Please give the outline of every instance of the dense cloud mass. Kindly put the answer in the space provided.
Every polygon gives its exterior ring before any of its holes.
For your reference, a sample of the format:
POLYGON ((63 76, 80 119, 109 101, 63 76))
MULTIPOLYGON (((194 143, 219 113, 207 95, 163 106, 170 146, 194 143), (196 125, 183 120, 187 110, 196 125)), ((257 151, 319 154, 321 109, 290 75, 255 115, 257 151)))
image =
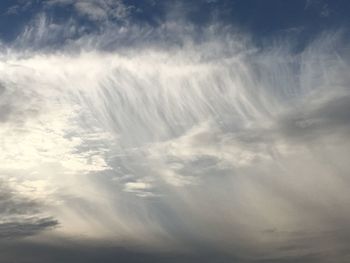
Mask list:
MULTIPOLYGON (((196 18, 195 3, 146 1, 142 6, 123 0, 47 0, 20 2, 7 8, 6 15, 11 16, 28 12, 33 14, 13 40, 1 42, 0 52, 0 262, 248 262, 348 262, 350 258, 349 160, 350 150, 350 90, 348 32, 340 27, 323 29, 308 38, 302 34, 295 37, 283 32, 258 42, 257 32, 249 30, 240 24, 220 19, 219 14, 227 9, 228 1, 200 1, 198 6, 211 7, 212 17, 204 23, 196 18), (168 11, 153 20, 141 23, 135 19, 146 15, 147 6, 168 11)), ((320 19, 330 19, 335 11, 324 1, 300 1, 303 12, 315 12, 320 19)))

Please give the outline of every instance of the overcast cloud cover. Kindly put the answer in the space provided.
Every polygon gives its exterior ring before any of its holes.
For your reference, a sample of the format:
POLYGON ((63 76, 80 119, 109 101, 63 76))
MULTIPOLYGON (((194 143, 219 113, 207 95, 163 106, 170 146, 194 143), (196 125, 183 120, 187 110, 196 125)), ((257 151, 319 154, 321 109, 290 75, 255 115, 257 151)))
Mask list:
POLYGON ((231 0, 160 1, 156 0, 16 0, 0 2, 0 263, 151 262, 248 262, 350 262, 350 139, 350 52, 349 45, 350 5, 347 1, 305 0, 231 0))

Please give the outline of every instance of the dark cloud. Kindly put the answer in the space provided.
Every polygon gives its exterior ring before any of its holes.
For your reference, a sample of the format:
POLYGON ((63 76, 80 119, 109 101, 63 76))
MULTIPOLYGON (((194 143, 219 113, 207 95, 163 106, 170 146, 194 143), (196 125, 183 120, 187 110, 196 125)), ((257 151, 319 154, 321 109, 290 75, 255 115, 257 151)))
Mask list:
POLYGON ((45 230, 58 226, 58 221, 53 218, 41 215, 43 208, 38 202, 29 198, 25 198, 2 182, 0 182, 0 240, 7 239, 16 239, 36 235, 45 230))
POLYGON ((227 255, 217 252, 205 250, 201 250, 194 253, 192 252, 182 253, 149 251, 135 248, 119 246, 91 242, 87 243, 72 242, 68 240, 62 240, 58 243, 54 243, 50 242, 46 244, 42 243, 20 242, 13 243, 9 242, 5 243, 0 242, 1 246, 0 245, 1 260, 5 262, 32 263, 57 263, 61 262, 74 263, 99 263, 97 262, 112 263, 116 262, 125 263, 178 263, 176 262, 191 263, 199 262, 208 263, 243 262, 245 261, 238 261, 236 257, 227 255), (15 253, 19 251, 22 253, 15 253))
POLYGON ((200 262, 205 263, 268 263, 272 262, 285 263, 326 263, 330 262, 345 263, 350 259, 350 255, 345 247, 339 249, 330 253, 329 248, 325 247, 317 249, 313 248, 314 244, 319 242, 325 236, 320 236, 312 238, 295 240, 295 242, 287 245, 281 246, 275 251, 275 255, 269 255, 263 254, 258 257, 247 255, 242 257, 213 250, 210 248, 201 248, 183 253, 154 251, 145 250, 140 248, 125 247, 116 245, 97 242, 73 242, 69 240, 52 241, 44 243, 23 241, 14 243, 12 241, 4 243, 0 241, 0 245, 1 261, 6 262, 29 263, 58 263, 62 262, 73 263, 113 263, 117 262, 124 263, 196 263, 200 262))
POLYGON ((19 219, 19 221, 13 221, 6 223, 0 224, 0 239, 8 239, 21 238, 36 235, 43 231, 43 230, 50 229, 58 225, 58 221, 50 217, 42 218, 33 217, 29 219, 19 219))

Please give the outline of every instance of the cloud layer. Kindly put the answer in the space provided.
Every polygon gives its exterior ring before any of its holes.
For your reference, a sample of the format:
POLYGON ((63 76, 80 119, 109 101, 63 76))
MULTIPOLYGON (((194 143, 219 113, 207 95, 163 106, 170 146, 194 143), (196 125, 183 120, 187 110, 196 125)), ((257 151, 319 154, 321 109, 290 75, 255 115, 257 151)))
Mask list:
POLYGON ((125 19, 129 9, 120 1, 51 1, 47 5, 73 6, 80 15, 101 23, 103 31, 86 33, 74 18, 58 25, 45 14, 40 14, 29 24, 12 44, 3 46, 0 55, 0 174, 1 178, 0 215, 0 242, 11 240, 3 251, 3 260, 21 262, 98 262, 102 258, 104 262, 199 262, 346 262, 350 259, 347 250, 350 237, 349 220, 349 139, 350 124, 349 55, 345 47, 342 33, 326 32, 313 40, 303 51, 295 53, 291 42, 272 43, 268 48, 258 47, 248 34, 217 22, 203 28, 181 20, 177 23, 170 21, 158 27, 110 23, 111 19, 125 19), (14 251, 23 251, 22 257, 14 251))

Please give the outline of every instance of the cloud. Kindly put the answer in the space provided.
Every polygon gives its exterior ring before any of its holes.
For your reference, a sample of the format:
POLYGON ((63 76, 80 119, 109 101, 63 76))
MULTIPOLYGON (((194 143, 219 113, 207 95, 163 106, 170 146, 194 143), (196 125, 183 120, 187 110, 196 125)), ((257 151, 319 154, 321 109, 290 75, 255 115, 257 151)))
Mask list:
POLYGON ((314 140, 327 135, 335 135, 342 139, 349 130, 350 121, 348 117, 350 112, 349 102, 349 97, 348 94, 341 97, 333 98, 323 102, 316 108, 309 105, 302 108, 297 112, 290 115, 281 120, 281 131, 292 138, 307 140, 314 140))
POLYGON ((80 0, 76 1, 68 0, 48 0, 45 5, 52 6, 58 5, 63 6, 73 6, 79 15, 86 17, 91 20, 101 22, 111 20, 117 20, 122 21, 127 20, 131 10, 132 10, 132 6, 128 6, 124 4, 122 0, 105 0, 101 1, 93 0, 80 0))
POLYGON ((15 261, 20 263, 25 262, 39 262, 37 263, 51 262, 55 263, 63 260, 68 263, 75 262, 87 262, 89 263, 102 261, 107 263, 116 261, 133 263, 142 262, 157 262, 174 263, 179 261, 188 263, 201 262, 207 262, 218 263, 224 261, 231 260, 233 259, 225 255, 209 251, 199 251, 195 254, 166 252, 156 253, 136 248, 129 248, 121 247, 99 243, 79 243, 66 240, 62 240, 61 243, 56 244, 48 243, 32 243, 26 242, 1 244, 0 251, 3 259, 9 261, 15 261), (13 251, 21 251, 24 259, 14 255, 13 251))
POLYGON ((30 1, 16 1, 20 3, 17 3, 11 6, 6 10, 5 14, 8 15, 17 15, 21 13, 25 12, 29 10, 33 7, 33 1, 29 0, 30 1))
POLYGON ((320 17, 326 18, 330 16, 333 12, 333 11, 325 1, 321 0, 307 0, 304 8, 305 10, 310 9, 318 13, 320 17))
POLYGON ((152 192, 152 184, 148 182, 144 182, 140 180, 139 180, 135 182, 129 182, 125 183, 124 190, 124 191, 128 192, 133 193, 140 197, 152 197, 156 195, 153 193, 152 192))
POLYGON ((43 214, 41 210, 43 209, 42 205, 32 198, 32 200, 27 198, 20 193, 6 186, 2 180, 0 187, 1 191, 0 200, 0 240, 9 239, 16 239, 40 234, 42 231, 51 229, 58 226, 58 221, 51 217, 48 217, 43 214))
POLYGON ((33 219, 29 219, 21 221, 15 221, 11 222, 3 223, 0 224, 0 239, 8 238, 12 239, 14 238, 25 237, 35 235, 43 231, 44 230, 52 228, 58 225, 57 221, 51 218, 31 218, 33 219))
MULTIPOLYGON (((84 33, 76 20, 57 25, 45 15, 40 15, 1 56, 0 72, 0 136, 0 169, 5 181, 21 195, 35 200, 31 203, 22 198, 4 197, 5 220, 0 227, 4 237, 35 235, 46 229, 52 229, 49 235, 50 244, 42 244, 45 234, 27 243, 14 242, 1 258, 22 261, 21 255, 13 252, 19 250, 41 256, 43 262, 54 261, 114 262, 116 258, 126 262, 147 260, 165 262, 231 261, 248 262, 312 262, 347 261, 349 204, 350 197, 348 193, 349 119, 348 59, 342 39, 336 34, 326 33, 313 41, 306 49, 296 54, 288 45, 271 44, 268 49, 257 48, 247 35, 228 27, 222 28, 219 23, 202 29, 191 24, 168 22, 159 27, 107 25, 102 32, 84 33), (67 33, 59 44, 53 45, 62 33, 67 33), (120 252, 119 247, 126 247, 128 251, 120 252)), ((52 5, 74 5, 77 11, 93 20, 111 19, 102 2, 50 1, 52 5)), ((29 262, 39 261, 35 256, 29 262)))

